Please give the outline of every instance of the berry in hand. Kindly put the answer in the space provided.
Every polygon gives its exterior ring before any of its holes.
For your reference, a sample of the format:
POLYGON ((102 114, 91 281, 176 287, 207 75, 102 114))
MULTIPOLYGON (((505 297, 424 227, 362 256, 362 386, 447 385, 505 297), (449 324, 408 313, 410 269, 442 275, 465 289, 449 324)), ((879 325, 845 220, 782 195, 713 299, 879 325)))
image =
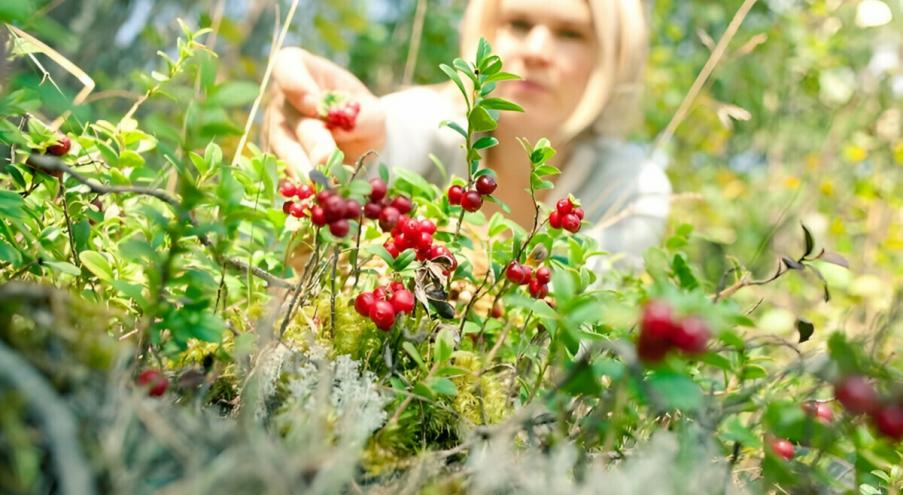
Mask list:
POLYGON ((286 180, 281 183, 279 190, 280 194, 285 197, 288 198, 295 196, 297 193, 297 188, 295 184, 291 182, 286 180))

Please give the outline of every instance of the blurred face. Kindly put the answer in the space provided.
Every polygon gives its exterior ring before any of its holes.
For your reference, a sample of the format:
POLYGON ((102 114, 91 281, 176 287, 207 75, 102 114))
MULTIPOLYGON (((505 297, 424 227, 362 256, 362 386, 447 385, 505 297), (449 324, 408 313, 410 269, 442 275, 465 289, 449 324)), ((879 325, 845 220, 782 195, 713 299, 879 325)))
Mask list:
POLYGON ((493 46, 494 50, 503 60, 504 70, 520 75, 523 80, 502 82, 498 88, 498 95, 512 100, 524 107, 526 114, 506 114, 507 119, 515 118, 533 126, 540 124, 554 128, 565 122, 574 110, 581 99, 597 59, 598 48, 590 8, 586 0, 500 0, 499 23, 493 46))

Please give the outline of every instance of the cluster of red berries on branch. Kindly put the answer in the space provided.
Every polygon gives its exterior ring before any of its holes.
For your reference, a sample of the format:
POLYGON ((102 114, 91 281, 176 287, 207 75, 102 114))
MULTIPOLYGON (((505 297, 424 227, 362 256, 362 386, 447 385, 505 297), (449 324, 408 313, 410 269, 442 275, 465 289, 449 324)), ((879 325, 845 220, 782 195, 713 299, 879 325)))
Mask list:
POLYGON ((162 396, 166 391, 169 385, 169 381, 162 371, 158 369, 146 369, 139 374, 135 382, 141 387, 146 388, 149 396, 156 397, 162 396))
POLYGON ((843 406, 846 411, 854 415, 866 414, 870 416, 873 426, 883 436, 895 441, 903 440, 903 401, 898 397, 896 401, 888 400, 882 401, 874 387, 866 378, 860 375, 851 375, 843 378, 835 384, 835 397, 843 406))
POLYGON ((643 362, 652 363, 661 361, 670 349, 676 348, 689 355, 696 355, 705 352, 707 343, 712 334, 703 320, 696 316, 691 316, 681 319, 677 319, 671 307, 665 301, 654 300, 647 303, 643 311, 641 326, 637 347, 638 356, 643 362))
POLYGON ((325 123, 326 128, 330 130, 337 129, 341 129, 345 131, 350 131, 354 129, 357 117, 360 111, 360 104, 355 101, 351 101, 332 105, 328 108, 322 118, 325 123))
POLYGON ((583 209, 572 202, 570 198, 562 198, 556 204, 556 210, 550 213, 549 218, 549 222, 550 226, 556 229, 563 229, 576 234, 580 229, 585 214, 583 209))
POLYGON ((312 224, 318 227, 328 226, 332 235, 340 238, 346 236, 350 230, 349 220, 358 219, 361 214, 361 206, 357 200, 343 198, 336 191, 324 189, 314 195, 314 185, 305 183, 297 184, 285 180, 280 186, 280 194, 289 199, 283 203, 283 212, 298 218, 309 216, 312 224), (313 204, 309 200, 313 196, 313 204), (292 201, 293 196, 298 201, 292 201))
POLYGON ((547 267, 543 266, 538 268, 534 271, 529 265, 522 264, 515 260, 507 266, 505 274, 507 279, 511 282, 518 285, 527 285, 531 296, 536 299, 544 299, 548 294, 548 287, 551 277, 551 270, 547 267))
POLYGON ((447 192, 447 197, 450 205, 460 205, 465 211, 472 212, 478 211, 482 207, 483 201, 483 196, 492 194, 497 187, 497 183, 495 179, 492 175, 487 174, 479 176, 474 184, 474 188, 465 190, 461 185, 454 185, 450 186, 447 192))
POLYGON ((411 314, 415 306, 415 297, 401 282, 394 281, 386 286, 380 286, 372 291, 362 293, 357 296, 354 302, 354 308, 361 315, 370 319, 380 329, 386 331, 392 328, 399 313, 411 314))
POLYGON ((410 198, 400 195, 392 198, 387 195, 388 186, 384 181, 378 178, 370 179, 371 190, 368 203, 364 205, 363 210, 364 216, 369 219, 377 220, 381 229, 385 232, 391 231, 402 217, 413 209, 413 204, 410 198))

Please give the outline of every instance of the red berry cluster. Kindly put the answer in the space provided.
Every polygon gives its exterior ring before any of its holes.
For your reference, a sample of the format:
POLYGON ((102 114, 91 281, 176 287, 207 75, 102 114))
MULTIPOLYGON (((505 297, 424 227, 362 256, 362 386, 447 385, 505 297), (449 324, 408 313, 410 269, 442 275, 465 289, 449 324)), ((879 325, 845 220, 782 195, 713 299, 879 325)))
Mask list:
POLYGON ((453 185, 448 188, 447 195, 449 204, 454 205, 460 205, 465 211, 472 212, 478 211, 481 207, 483 203, 483 196, 492 194, 497 187, 497 183, 495 179, 492 175, 483 175, 477 178, 473 189, 465 189, 459 185, 453 185))
POLYGON ((547 267, 543 266, 534 271, 529 265, 522 264, 515 260, 510 263, 506 269, 506 278, 513 283, 520 285, 528 285, 531 296, 536 299, 540 299, 545 298, 548 294, 548 284, 551 278, 551 270, 547 267))
POLYGON ((327 129, 332 130, 338 128, 347 131, 353 130, 355 126, 357 117, 360 111, 360 104, 355 101, 334 105, 329 108, 324 118, 325 124, 327 129))
POLYGON ((395 281, 386 286, 380 286, 372 291, 359 294, 354 301, 355 310, 364 317, 369 317, 380 330, 388 331, 395 324, 397 313, 405 313, 409 314, 414 310, 415 300, 413 293, 405 288, 403 283, 395 281))
POLYGON ((581 228, 581 223, 585 214, 583 209, 575 204, 568 198, 562 198, 556 204, 556 210, 549 215, 549 224, 556 229, 563 229, 576 234, 581 228))
POLYGON ((364 214, 367 218, 377 220, 380 227, 384 232, 388 232, 391 236, 383 245, 393 258, 397 258, 401 253, 408 249, 416 250, 416 259, 421 261, 447 255, 452 261, 452 271, 457 267, 457 261, 449 249, 442 245, 434 244, 433 236, 437 229, 435 223, 427 219, 416 219, 406 215, 412 210, 413 205, 410 199, 404 196, 398 196, 394 198, 387 197, 387 185, 381 179, 375 178, 370 180, 372 191, 368 203, 363 207, 364 214))
POLYGON ((691 356, 705 352, 707 343, 711 335, 707 325, 700 317, 692 316, 680 320, 676 319, 671 307, 663 301, 653 300, 646 305, 643 311, 641 326, 637 349, 640 360, 650 363, 661 361, 671 348, 676 348, 691 356))
POLYGON ((136 381, 139 386, 147 388, 147 392, 149 396, 156 397, 162 396, 166 391, 169 385, 169 381, 162 371, 158 369, 148 369, 141 372, 137 377, 136 381))
POLYGON ((871 417, 872 423, 880 434, 895 441, 903 440, 903 401, 882 401, 874 387, 865 377, 858 375, 851 375, 844 378, 835 384, 835 397, 844 407, 847 411, 854 415, 867 414, 871 417))
POLYGON ((312 223, 316 226, 321 227, 328 224, 330 232, 335 236, 341 238, 348 234, 350 227, 348 220, 358 219, 361 214, 361 207, 358 201, 351 199, 345 199, 334 191, 325 189, 314 195, 314 187, 310 184, 296 184, 285 180, 280 186, 280 193, 287 198, 297 197, 298 201, 294 201, 290 199, 283 203, 283 212, 298 218, 309 216, 312 223), (314 205, 309 201, 310 197, 314 198, 314 205))
POLYGON ((56 156, 62 156, 68 153, 71 147, 71 139, 67 136, 62 136, 56 143, 47 147, 46 152, 49 154, 56 156))

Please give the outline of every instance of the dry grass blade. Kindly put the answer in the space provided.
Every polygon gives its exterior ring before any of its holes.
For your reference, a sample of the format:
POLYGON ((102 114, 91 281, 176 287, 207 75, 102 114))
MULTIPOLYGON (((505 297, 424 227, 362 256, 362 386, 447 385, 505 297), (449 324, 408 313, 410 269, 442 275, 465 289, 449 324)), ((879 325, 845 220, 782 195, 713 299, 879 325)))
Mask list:
MULTIPOLYGON (((95 87, 95 82, 88 74, 75 64, 55 50, 41 41, 22 30, 14 26, 7 24, 6 26, 14 36, 31 45, 37 52, 42 53, 79 80, 83 86, 82 90, 77 94, 73 100, 73 105, 78 105, 83 104, 95 87)), ((67 110, 50 124, 52 129, 57 129, 68 116, 71 112, 67 110)), ((29 56, 57 89, 59 88, 46 71, 30 52, 29 56)))
POLYGON ((256 97, 247 118, 244 131, 236 148, 231 164, 235 166, 241 156, 247 142, 256 115, 258 111, 270 79, 273 68, 276 52, 283 46, 285 38, 299 4, 301 0, 294 0, 287 14, 281 30, 268 59, 266 69, 256 97))

